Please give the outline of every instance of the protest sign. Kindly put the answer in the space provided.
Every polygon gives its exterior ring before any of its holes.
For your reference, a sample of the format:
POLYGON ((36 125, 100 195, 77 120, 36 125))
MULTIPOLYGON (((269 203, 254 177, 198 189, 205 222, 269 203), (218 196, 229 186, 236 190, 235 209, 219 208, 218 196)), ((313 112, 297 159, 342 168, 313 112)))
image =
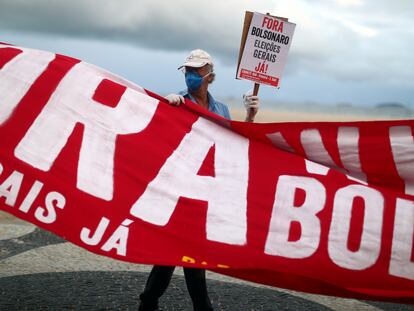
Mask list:
POLYGON ((239 57, 239 61, 236 78, 254 81, 255 83, 266 84, 271 86, 278 87, 286 62, 293 35, 295 28, 295 24, 288 22, 286 18, 277 17, 266 14, 246 12, 239 57))

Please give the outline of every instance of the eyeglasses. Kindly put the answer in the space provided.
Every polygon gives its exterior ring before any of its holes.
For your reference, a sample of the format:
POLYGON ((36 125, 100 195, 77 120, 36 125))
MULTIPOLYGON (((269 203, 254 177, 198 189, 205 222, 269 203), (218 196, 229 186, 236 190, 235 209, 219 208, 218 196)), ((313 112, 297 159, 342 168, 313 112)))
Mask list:
POLYGON ((183 67, 181 70, 183 74, 187 73, 188 72, 199 72, 197 71, 198 69, 199 68, 187 67, 183 67))
MULTIPOLYGON (((183 67, 182 69, 181 67, 181 71, 184 75, 185 74, 189 72, 196 72, 200 74, 198 71, 200 68, 190 67, 183 67)), ((209 70, 211 71, 209 72, 204 76, 208 76, 206 75, 213 73, 213 70, 209 70)))

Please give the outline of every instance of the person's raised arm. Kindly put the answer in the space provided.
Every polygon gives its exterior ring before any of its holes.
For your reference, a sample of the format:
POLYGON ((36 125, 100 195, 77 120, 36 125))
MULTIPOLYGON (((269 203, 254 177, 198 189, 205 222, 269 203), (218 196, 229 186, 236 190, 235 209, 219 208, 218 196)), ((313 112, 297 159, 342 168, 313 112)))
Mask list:
POLYGON ((243 96, 243 102, 246 109, 246 116, 245 121, 248 122, 253 122, 256 115, 259 109, 260 102, 259 97, 252 94, 252 90, 247 91, 243 96))

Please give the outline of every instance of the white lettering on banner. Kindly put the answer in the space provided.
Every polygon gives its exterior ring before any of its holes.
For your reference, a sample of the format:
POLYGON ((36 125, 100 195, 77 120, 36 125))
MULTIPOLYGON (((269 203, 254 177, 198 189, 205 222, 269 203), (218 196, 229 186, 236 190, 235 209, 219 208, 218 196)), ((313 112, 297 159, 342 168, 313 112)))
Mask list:
POLYGON ((276 132, 274 133, 266 134, 266 135, 272 142, 274 146, 281 149, 289 152, 293 152, 295 151, 286 141, 283 136, 280 132, 276 132))
MULTIPOLYGON (((301 133, 301 142, 306 154, 307 158, 313 161, 318 160, 318 162, 331 168, 334 168, 343 173, 351 180, 366 184, 366 176, 362 171, 359 156, 359 133, 357 128, 351 127, 340 127, 338 130, 338 135, 337 140, 341 161, 345 168, 338 167, 329 154, 324 145, 319 131, 316 129, 303 130, 301 133), (346 152, 353 151, 349 154, 346 152), (347 174, 349 173, 353 176, 347 174)), ((316 168, 316 174, 318 172, 318 168, 314 166, 312 162, 307 162, 307 169, 311 174, 316 168)), ((322 170, 318 174, 327 175, 327 170, 322 170)))
POLYGON ((77 188, 90 194, 106 200, 111 200, 113 196, 113 172, 115 145, 117 135, 137 133, 145 129, 152 119, 158 104, 157 100, 145 94, 127 88, 115 109, 96 103, 92 98, 96 89, 104 77, 99 71, 85 63, 77 63, 62 80, 46 105, 15 150, 16 157, 41 170, 46 171, 50 169, 58 155, 66 144, 77 123, 84 124, 84 130, 78 166, 77 188))
POLYGON ((35 182, 32 186, 21 205, 20 204, 19 210, 23 212, 27 213, 43 187, 43 183, 39 181, 35 181, 35 182))
POLYGON ((414 195, 414 164, 412 160, 413 158, 412 156, 414 152, 414 140, 411 127, 407 126, 395 126, 389 128, 391 148, 394 160, 399 176, 404 180, 405 184, 405 193, 407 194, 414 195))
POLYGON ((129 233, 129 229, 127 226, 133 222, 129 219, 125 219, 122 223, 114 232, 108 240, 102 247, 101 249, 108 252, 109 251, 113 249, 116 249, 117 254, 122 256, 126 256, 127 248, 127 242, 129 233))
POLYGON ((392 250, 389 271, 390 274, 398 277, 414 280, 414 263, 412 259, 414 232, 414 202, 412 201, 397 198, 395 216, 393 235, 392 250))
MULTIPOLYGON (((55 54, 48 52, 19 48, 15 50, 21 50, 22 52, 7 63, 0 70, 0 92, 1 96, 0 105, 0 125, 8 119, 14 109, 35 81, 47 67, 50 62, 55 58, 55 54)), ((13 48, 10 46, 0 45, 0 49, 5 48, 13 48)))
POLYGON ((335 195, 331 224, 329 233, 328 250, 330 257, 335 263, 341 267, 356 270, 362 270, 368 268, 376 263, 380 254, 384 204, 384 199, 381 193, 374 189, 360 185, 350 185, 338 190, 335 195), (359 250, 355 251, 348 250, 348 242, 354 199, 358 197, 364 200, 364 212, 362 232, 359 250))
MULTIPOLYGON (((56 208, 63 209, 66 203, 66 200, 64 196, 57 192, 53 191, 46 194, 45 200, 44 202, 46 207, 38 206, 34 213, 36 219, 46 224, 50 224, 56 221, 57 216, 56 213, 56 208)), ((21 186, 25 175, 18 171, 13 171, 0 185, 0 199, 4 197, 5 199, 5 204, 11 207, 14 207, 17 199, 21 193, 21 186)), ((21 212, 28 213, 34 202, 38 197, 43 187, 43 183, 37 180, 36 179, 28 192, 23 199, 22 203, 20 204, 19 209, 21 212)), ((0 176, 3 172, 3 167, 0 162, 0 176)))
POLYGON ((246 243, 247 223, 246 214, 248 177, 249 167, 248 152, 249 140, 207 120, 200 118, 193 125, 191 131, 186 135, 172 155, 168 158, 156 177, 148 186, 143 194, 131 208, 131 214, 145 221, 162 226, 167 224, 173 213, 180 197, 184 197, 207 201, 208 205, 206 229, 208 240, 235 245, 242 245, 246 243), (209 151, 212 146, 215 146, 215 177, 196 175, 199 169, 209 151))
POLYGON ((81 229, 80 237, 81 239, 85 244, 94 246, 98 244, 101 240, 109 224, 109 219, 102 217, 101 221, 100 221, 96 230, 94 234, 92 236, 91 233, 91 229, 85 227, 81 229))
POLYGON ((319 245, 321 228, 320 221, 316 214, 324 208, 326 197, 326 191, 324 187, 318 180, 308 177, 304 177, 281 175, 277 184, 274 205, 271 217, 269 230, 265 246, 265 253, 271 255, 281 256, 289 258, 305 258, 310 256, 315 252, 319 245), (294 221, 299 222, 301 227, 301 237, 296 241, 289 241, 289 233, 291 225, 294 221), (301 189, 305 191, 305 200, 301 206, 294 206, 296 189, 301 189))
POLYGON ((56 192, 51 192, 46 195, 45 202, 45 208, 39 206, 36 210, 35 215, 36 218, 40 221, 44 223, 48 224, 52 223, 56 221, 56 212, 55 208, 63 209, 65 205, 66 201, 65 199, 60 193, 56 192))
MULTIPOLYGON (((301 132, 300 139, 305 152, 307 158, 314 161, 318 158, 318 162, 330 167, 337 167, 337 166, 332 159, 323 144, 321 136, 318 130, 314 129, 304 130, 301 132)), ((320 171, 323 175, 327 174, 327 171, 320 171)), ((310 161, 307 165, 311 163, 310 161)))
POLYGON ((15 204, 23 179, 23 174, 17 171, 13 171, 11 175, 0 185, 0 198, 5 197, 6 198, 5 203, 10 206, 13 207, 15 204))
MULTIPOLYGON (((294 153, 296 151, 288 144, 283 136, 281 132, 276 132, 274 133, 266 134, 266 135, 271 141, 274 146, 283 150, 294 153)), ((323 175, 327 175, 328 171, 329 171, 329 167, 323 165, 309 160, 305 158, 305 163, 306 169, 309 173, 314 174, 323 175)))
POLYGON ((342 164, 349 174, 350 173, 353 176, 347 175, 348 178, 365 184, 367 180, 366 175, 362 170, 360 158, 359 153, 359 129, 356 127, 339 127, 338 130, 337 143, 338 141, 338 147, 342 164))
MULTIPOLYGON (((128 227, 133 221, 129 219, 125 219, 122 223, 113 233, 100 249, 107 252, 113 249, 116 249, 117 254, 121 256, 126 256, 127 248, 127 242, 129 233, 129 229, 128 227)), ((101 241, 104 234, 110 222, 108 218, 102 217, 94 234, 91 236, 91 229, 85 227, 81 229, 80 237, 83 242, 88 245, 94 246, 98 245, 101 241)))
POLYGON ((306 169, 309 173, 314 174, 323 175, 323 176, 327 175, 329 171, 329 167, 326 166, 312 161, 305 158, 305 163, 306 169))

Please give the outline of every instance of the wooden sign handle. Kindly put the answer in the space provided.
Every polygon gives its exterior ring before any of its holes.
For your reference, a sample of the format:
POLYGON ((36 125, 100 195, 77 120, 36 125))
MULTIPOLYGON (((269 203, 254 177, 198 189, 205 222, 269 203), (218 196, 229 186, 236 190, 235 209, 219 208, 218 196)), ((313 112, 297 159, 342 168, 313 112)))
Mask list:
POLYGON ((255 96, 257 96, 259 91, 260 84, 258 83, 254 83, 253 94, 255 96))

